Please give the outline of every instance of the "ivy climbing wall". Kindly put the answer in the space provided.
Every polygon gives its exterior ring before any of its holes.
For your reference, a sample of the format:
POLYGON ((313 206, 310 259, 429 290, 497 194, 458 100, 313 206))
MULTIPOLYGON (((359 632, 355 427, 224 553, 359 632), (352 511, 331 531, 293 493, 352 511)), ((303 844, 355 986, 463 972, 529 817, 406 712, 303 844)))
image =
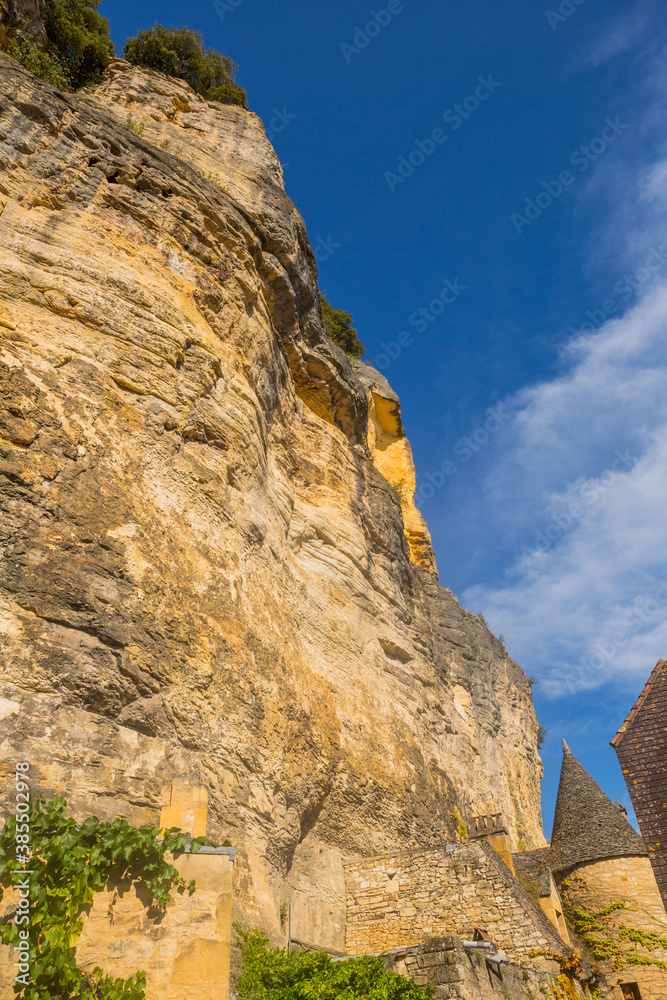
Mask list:
POLYGON ((609 982, 614 984, 613 1000, 623 1000, 622 983, 638 983, 642 1000, 664 1000, 667 996, 667 921, 649 858, 639 856, 608 859, 578 866, 559 882, 559 886, 566 912, 587 948, 590 958, 604 970, 609 982))

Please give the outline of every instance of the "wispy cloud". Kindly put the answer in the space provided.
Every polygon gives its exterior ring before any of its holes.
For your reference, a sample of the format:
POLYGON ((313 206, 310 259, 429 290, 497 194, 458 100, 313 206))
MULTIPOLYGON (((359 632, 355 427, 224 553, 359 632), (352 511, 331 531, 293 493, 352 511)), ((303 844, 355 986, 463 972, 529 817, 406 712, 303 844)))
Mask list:
MULTIPOLYGON (((472 587, 462 596, 469 607, 481 608, 494 631, 503 632, 510 652, 544 683, 542 689, 551 698, 629 680, 634 691, 659 657, 667 655, 667 298, 667 277, 662 271, 641 287, 627 312, 576 338, 566 353, 567 370, 522 390, 506 403, 514 416, 492 445, 493 452, 482 490, 485 511, 492 511, 488 532, 508 540, 511 552, 502 580, 472 587)), ((665 127, 664 46, 646 65, 636 93, 639 142, 619 164, 600 164, 594 184, 611 206, 590 244, 597 263, 613 261, 615 272, 637 257, 637 247, 667 234, 667 131, 665 127)), ((609 35, 590 60, 600 62, 645 37, 653 5, 646 5, 609 35)))
POLYGON ((587 59, 594 66, 598 66, 614 56, 630 49, 646 36, 649 31, 655 31, 656 21, 660 21, 660 12, 657 8, 655 2, 650 1, 636 5, 621 17, 612 22, 602 37, 591 45, 587 53, 587 59))
POLYGON ((472 587, 463 597, 469 606, 481 607, 492 627, 504 633, 510 650, 531 671, 542 675, 546 692, 555 695, 585 687, 597 687, 617 674, 645 673, 667 649, 667 432, 667 283, 655 288, 627 315, 583 339, 578 346, 580 355, 570 373, 524 390, 513 401, 515 418, 501 439, 486 486, 486 504, 510 512, 503 518, 516 544, 515 555, 501 585, 472 587))

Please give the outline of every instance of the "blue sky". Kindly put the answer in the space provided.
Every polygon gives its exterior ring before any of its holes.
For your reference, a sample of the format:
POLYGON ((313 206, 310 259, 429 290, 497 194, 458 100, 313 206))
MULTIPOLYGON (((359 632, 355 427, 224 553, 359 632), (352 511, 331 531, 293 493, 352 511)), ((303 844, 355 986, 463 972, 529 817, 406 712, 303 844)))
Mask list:
POLYGON ((417 466, 419 502, 432 531, 441 579, 470 610, 483 612, 490 626, 538 685, 534 689, 539 718, 550 731, 543 751, 545 832, 550 831, 561 760, 561 736, 611 797, 630 805, 614 752, 608 745, 659 657, 667 655, 666 475, 667 439, 667 233, 666 16, 662 3, 613 0, 560 0, 556 3, 431 0, 342 0, 334 6, 296 0, 288 5, 259 0, 195 1, 184 7, 169 0, 150 0, 141 5, 102 0, 115 44, 154 22, 200 29, 207 44, 234 57, 252 109, 261 116, 284 166, 287 190, 304 216, 319 262, 321 285, 334 305, 351 311, 368 354, 398 391, 417 466))

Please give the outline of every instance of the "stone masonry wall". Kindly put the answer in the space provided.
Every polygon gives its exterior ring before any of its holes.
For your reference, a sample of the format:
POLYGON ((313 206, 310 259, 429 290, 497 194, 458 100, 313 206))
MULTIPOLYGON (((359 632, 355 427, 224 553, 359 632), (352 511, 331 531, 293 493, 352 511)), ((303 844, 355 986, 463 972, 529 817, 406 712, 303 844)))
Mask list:
POLYGON ((350 955, 422 944, 427 935, 456 934, 471 938, 475 926, 483 927, 503 951, 512 957, 525 956, 532 950, 568 951, 554 929, 492 849, 482 842, 474 841, 439 849, 427 849, 405 852, 392 856, 371 858, 345 866, 348 901, 346 948, 350 955))
POLYGON ((424 986, 431 985, 435 986, 434 1000, 500 1000, 534 1000, 538 997, 586 996, 581 984, 565 979, 553 962, 551 972, 536 970, 511 963, 498 965, 490 961, 480 952, 465 950, 459 937, 448 935, 427 939, 421 947, 402 950, 385 955, 384 962, 388 971, 398 973, 424 986), (569 984, 569 992, 565 993, 565 986, 569 984))
POLYGON ((597 918, 603 930, 592 930, 593 937, 605 939, 610 938, 621 950, 617 961, 598 961, 615 987, 609 995, 614 1000, 622 1000, 622 991, 619 984, 625 982, 636 982, 640 989, 642 1000, 664 1000, 667 995, 667 971, 659 965, 667 966, 667 922, 649 858, 645 856, 606 859, 593 863, 579 865, 560 881, 561 892, 567 906, 595 915, 615 904, 624 903, 623 907, 597 918))
POLYGON ((667 661, 660 659, 625 723, 611 743, 616 750, 621 767, 661 894, 664 906, 667 911, 667 809, 665 805, 667 798, 667 661))

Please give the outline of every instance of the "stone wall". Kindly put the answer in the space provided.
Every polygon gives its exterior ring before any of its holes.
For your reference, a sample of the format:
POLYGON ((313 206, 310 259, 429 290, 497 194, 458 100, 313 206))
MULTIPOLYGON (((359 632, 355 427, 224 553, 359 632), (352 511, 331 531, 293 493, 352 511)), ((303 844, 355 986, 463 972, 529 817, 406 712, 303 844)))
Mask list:
POLYGON ((587 995, 579 984, 562 975, 553 962, 551 971, 540 971, 513 963, 497 964, 480 951, 465 949, 457 936, 448 936, 427 938, 423 946, 396 951, 386 955, 384 959, 386 969, 414 980, 418 985, 435 985, 434 1000, 500 1000, 533 1000, 544 995, 550 999, 562 997, 583 997, 587 995))
POLYGON ((611 742, 616 751, 660 891, 667 911, 667 810, 665 806, 667 799, 667 661, 659 660, 639 698, 622 727, 611 742))
POLYGON ((440 849, 427 849, 368 859, 345 866, 348 902, 346 945, 348 953, 355 954, 421 944, 427 935, 457 934, 471 938, 475 926, 483 927, 500 948, 509 956, 526 956, 532 950, 567 951, 566 947, 548 921, 493 850, 480 840, 440 849))
MULTIPOLYGON (((141 969, 147 973, 146 1000, 201 1000, 227 1000, 229 993, 233 852, 218 853, 184 854, 175 863, 185 880, 196 879, 195 892, 174 892, 164 918, 152 916, 132 885, 111 886, 95 896, 90 912, 84 916, 84 925, 77 947, 77 961, 80 967, 91 972, 98 965, 110 976, 128 978, 141 969)), ((0 1000, 13 1000, 14 950, 0 944, 0 1000)), ((3 914, 11 913, 13 901, 11 893, 3 898, 3 914)))
POLYGON ((608 859, 578 866, 558 881, 566 907, 580 909, 589 914, 597 914, 614 904, 624 901, 623 907, 596 918, 601 928, 590 931, 594 937, 606 940, 608 936, 620 950, 617 961, 599 962, 614 990, 608 996, 614 1000, 623 1000, 621 982, 637 982, 641 993, 641 1000, 664 1000, 667 995, 667 972, 654 963, 667 963, 667 921, 649 858, 645 856, 608 859), (627 929, 646 935, 656 935, 649 948, 640 940, 633 941, 627 929), (639 958, 640 964, 633 964, 633 959, 639 958))

